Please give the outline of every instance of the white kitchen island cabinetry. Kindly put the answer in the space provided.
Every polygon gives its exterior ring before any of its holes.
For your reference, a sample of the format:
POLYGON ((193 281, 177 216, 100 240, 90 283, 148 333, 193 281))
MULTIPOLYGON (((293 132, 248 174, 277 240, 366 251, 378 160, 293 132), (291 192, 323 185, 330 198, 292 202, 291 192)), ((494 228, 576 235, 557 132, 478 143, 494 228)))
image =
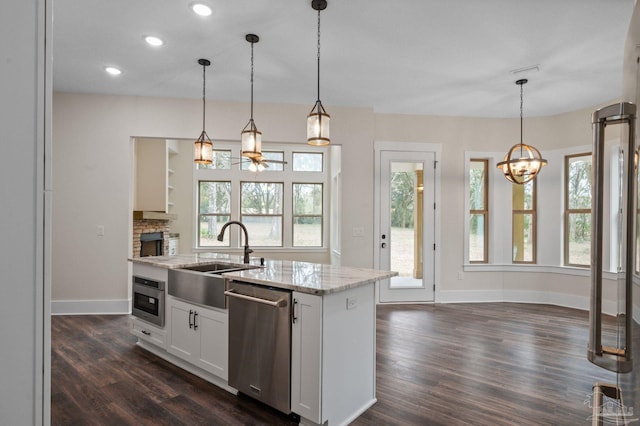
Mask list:
POLYGON ((336 425, 347 424, 354 420, 376 402, 375 393, 375 306, 374 283, 342 291, 318 296, 297 292, 293 292, 294 316, 295 320, 292 325, 291 410, 301 416, 301 424, 323 424, 336 425))
MULTIPOLYGON (((291 330, 291 368, 290 407, 292 412, 300 416, 300 424, 332 426, 349 424, 375 403, 376 347, 375 282, 398 274, 394 272, 283 260, 252 259, 252 268, 222 273, 225 279, 292 291, 291 330)), ((238 391, 228 385, 228 318, 226 310, 202 307, 167 295, 165 329, 167 342, 164 350, 139 338, 139 345, 161 357, 233 393, 238 391), (194 321, 199 327, 194 330, 194 321)), ((199 253, 168 256, 133 258, 134 272, 143 266, 163 270, 194 267, 221 262, 241 264, 241 257, 215 253, 199 253)))
POLYGON ((179 300, 167 295, 166 323, 168 330, 167 351, 172 354, 204 370, 217 376, 226 381, 228 376, 228 319, 226 311, 206 308, 179 300))

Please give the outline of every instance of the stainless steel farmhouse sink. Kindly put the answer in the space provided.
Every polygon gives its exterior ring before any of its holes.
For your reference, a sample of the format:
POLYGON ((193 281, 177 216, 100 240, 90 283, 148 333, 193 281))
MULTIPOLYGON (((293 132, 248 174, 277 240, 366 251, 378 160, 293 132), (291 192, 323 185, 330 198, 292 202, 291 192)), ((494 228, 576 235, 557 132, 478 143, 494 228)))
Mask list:
POLYGON ((220 262, 220 263, 207 264, 169 270, 168 279, 168 294, 175 297, 194 303, 217 308, 226 308, 226 298, 224 294, 226 287, 226 279, 219 274, 230 272, 258 268, 253 266, 220 262))

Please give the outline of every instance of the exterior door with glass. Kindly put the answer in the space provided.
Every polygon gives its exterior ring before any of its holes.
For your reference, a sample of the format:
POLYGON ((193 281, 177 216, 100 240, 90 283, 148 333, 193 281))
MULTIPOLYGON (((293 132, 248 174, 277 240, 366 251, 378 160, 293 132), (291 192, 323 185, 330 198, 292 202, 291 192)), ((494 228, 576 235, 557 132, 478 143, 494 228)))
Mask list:
POLYGON ((379 269, 397 271, 398 276, 380 282, 379 293, 379 302, 429 302, 434 300, 435 280, 435 152, 378 151, 379 158, 378 203, 379 212, 378 247, 379 269))

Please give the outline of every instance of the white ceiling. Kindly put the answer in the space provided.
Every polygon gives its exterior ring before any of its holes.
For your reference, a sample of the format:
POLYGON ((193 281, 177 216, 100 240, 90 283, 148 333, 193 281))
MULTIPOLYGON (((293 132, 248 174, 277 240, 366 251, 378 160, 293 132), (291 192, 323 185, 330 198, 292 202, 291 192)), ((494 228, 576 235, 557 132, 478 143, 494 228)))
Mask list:
MULTIPOLYGON (((550 115, 592 106, 618 98, 621 93, 623 47, 635 0, 328 0, 328 8, 321 13, 321 100, 330 114, 332 106, 370 107, 381 113, 500 117, 511 117, 519 115, 519 88, 513 83, 519 78, 529 78, 524 97, 524 116, 550 115), (540 71, 515 74, 510 71, 538 64, 540 71)), ((244 40, 247 32, 261 36, 255 47, 255 101, 314 105, 316 97, 316 57, 317 13, 310 6, 311 0, 202 0, 214 9, 208 19, 196 15, 189 9, 190 0, 54 0, 53 55, 53 83, 55 91, 169 97, 202 98, 202 67, 197 64, 198 57, 213 61, 207 72, 207 99, 248 101, 250 96, 250 44, 244 40), (157 35, 167 43, 156 49, 145 44, 143 35, 157 35), (114 78, 102 71, 105 65, 119 66, 124 74, 114 78)))

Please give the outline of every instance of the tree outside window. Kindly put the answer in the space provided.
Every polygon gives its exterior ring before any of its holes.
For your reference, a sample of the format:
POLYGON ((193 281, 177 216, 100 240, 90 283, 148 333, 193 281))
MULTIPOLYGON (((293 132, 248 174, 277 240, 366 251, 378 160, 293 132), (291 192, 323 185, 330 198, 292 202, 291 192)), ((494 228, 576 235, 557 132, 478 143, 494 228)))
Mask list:
POLYGON ((569 266, 590 267, 592 190, 592 157, 590 153, 565 156, 565 218, 564 241, 564 264, 569 266))
POLYGON ((469 263, 488 263, 488 213, 488 159, 471 159, 469 169, 469 203, 470 207, 469 214, 469 263))
POLYGON ((536 180, 534 180, 522 185, 516 184, 512 184, 512 263, 536 263, 536 210, 537 190, 536 180))
POLYGON ((203 247, 218 246, 225 246, 229 243, 218 242, 216 238, 219 231, 224 223, 230 219, 231 203, 231 182, 227 181, 199 181, 198 200, 199 211, 198 230, 198 245, 203 247))
POLYGON ((267 182, 241 182, 241 220, 245 225, 251 237, 250 245, 259 246, 282 246, 283 200, 283 183, 267 182))

